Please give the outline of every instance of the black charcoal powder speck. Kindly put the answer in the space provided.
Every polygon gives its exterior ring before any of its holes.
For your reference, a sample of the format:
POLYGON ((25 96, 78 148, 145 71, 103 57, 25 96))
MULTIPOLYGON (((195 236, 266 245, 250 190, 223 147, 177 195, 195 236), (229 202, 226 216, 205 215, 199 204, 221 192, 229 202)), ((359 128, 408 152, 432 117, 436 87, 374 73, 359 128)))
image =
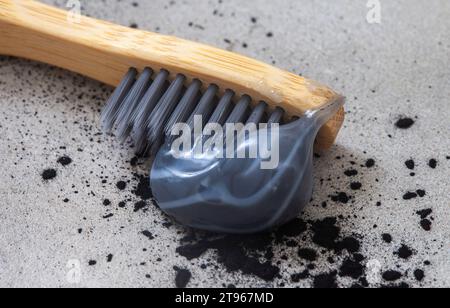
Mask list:
POLYGON ((425 274, 423 270, 419 269, 416 269, 414 272, 414 276, 417 281, 421 282, 425 278, 425 274))
POLYGON ((415 164, 414 160, 410 159, 405 162, 405 166, 410 170, 414 170, 415 168, 415 164))
POLYGON ((335 195, 332 195, 331 198, 331 200, 335 202, 339 202, 345 204, 346 204, 350 201, 351 197, 347 193, 343 192, 339 192, 335 195))
POLYGON ((359 251, 361 245, 359 240, 353 237, 346 237, 341 241, 337 243, 337 246, 339 250, 346 250, 351 253, 355 253, 359 251))
POLYGON ((317 253, 315 250, 307 248, 300 248, 298 251, 298 253, 299 257, 303 259, 311 262, 316 261, 317 257, 317 253))
POLYGON ((71 158, 67 156, 62 156, 64 157, 61 157, 56 161, 63 166, 66 166, 72 163, 72 159, 71 158))
POLYGON ((410 200, 416 198, 417 198, 418 194, 414 192, 408 192, 404 194, 403 197, 404 200, 410 200))
POLYGON ((402 274, 400 272, 392 270, 391 270, 384 272, 382 276, 384 280, 391 282, 399 280, 402 276, 402 274))
POLYGON ((175 284, 177 288, 185 288, 188 284, 191 279, 192 275, 190 271, 186 269, 182 269, 177 267, 174 267, 175 272, 176 270, 175 284))
POLYGON ((430 168, 435 169, 436 169, 437 165, 437 160, 435 159, 431 159, 428 164, 430 168))
POLYGON ((416 122, 412 119, 408 117, 403 117, 405 118, 400 118, 395 124, 397 128, 402 129, 408 129, 414 125, 415 123, 416 122))
POLYGON ((313 242, 322 247, 332 249, 336 248, 336 240, 339 238, 340 228, 336 226, 336 222, 337 222, 336 218, 332 217, 328 217, 323 220, 319 220, 312 223, 313 238, 313 242))
POLYGON ((381 235, 383 236, 382 237, 383 241, 389 244, 392 243, 392 239, 393 240, 391 235, 386 233, 381 235))
POLYGON ((302 280, 306 279, 310 277, 310 274, 308 270, 306 270, 300 273, 291 275, 291 278, 292 282, 297 283, 301 281, 302 280))
POLYGON ((290 222, 280 227, 276 230, 276 233, 277 237, 284 237, 282 236, 291 237, 296 237, 302 234, 303 233, 307 230, 307 226, 306 222, 300 219, 295 219, 290 222))
POLYGON ((321 289, 325 289, 338 288, 338 286, 336 281, 337 275, 337 273, 338 272, 334 271, 330 273, 320 274, 314 277, 313 286, 315 288, 321 289))
POLYGON ((415 213, 421 217, 421 219, 425 219, 430 215, 431 215, 433 211, 431 210, 433 209, 426 209, 418 211, 415 213))
POLYGON ((352 177, 358 175, 358 171, 354 169, 349 169, 345 171, 344 174, 349 177, 352 177))
POLYGON ((352 182, 351 185, 350 184, 352 190, 360 190, 362 186, 363 185, 359 182, 352 182))
POLYGON ((369 159, 365 162, 367 163, 365 164, 367 168, 371 168, 375 166, 375 160, 373 159, 369 159))
POLYGON ((116 187, 120 190, 125 190, 127 185, 126 182, 122 181, 118 181, 120 182, 117 182, 116 187))
POLYGON ((134 212, 137 212, 141 210, 146 208, 147 207, 147 203, 144 201, 138 201, 140 202, 136 202, 134 206, 134 212))
POLYGON ((425 219, 421 220, 420 224, 422 228, 426 231, 431 231, 432 222, 428 219, 425 219))
POLYGON ((421 189, 417 190, 417 192, 418 196, 422 198, 426 196, 426 191, 421 189))
POLYGON ((413 251, 407 246, 403 244, 395 254, 400 258, 405 260, 410 258, 413 254, 413 251))
POLYGON ((136 196, 140 197, 143 200, 148 200, 154 197, 153 196, 150 186, 150 180, 149 176, 141 175, 136 175, 139 181, 139 182, 136 188, 133 192, 136 196))
POLYGON ((364 273, 364 266, 359 262, 354 260, 348 259, 346 259, 343 263, 340 269, 339 275, 342 277, 350 277, 354 279, 357 279, 361 277, 364 273))
POLYGON ((54 179, 57 175, 57 173, 55 169, 47 169, 43 171, 42 176, 43 180, 47 181, 50 180, 54 179))
POLYGON ((143 231, 142 234, 150 240, 153 240, 154 238, 153 234, 149 231, 147 230, 143 231))

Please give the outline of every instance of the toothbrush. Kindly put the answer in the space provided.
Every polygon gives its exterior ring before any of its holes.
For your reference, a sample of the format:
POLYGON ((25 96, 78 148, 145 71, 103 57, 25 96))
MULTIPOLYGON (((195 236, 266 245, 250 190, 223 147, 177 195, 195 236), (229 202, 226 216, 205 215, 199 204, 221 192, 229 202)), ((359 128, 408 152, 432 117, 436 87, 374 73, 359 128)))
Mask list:
MULTIPOLYGON (((254 233, 278 226, 296 217, 312 196, 312 163, 313 149, 326 150, 332 146, 344 121, 344 98, 333 90, 316 82, 237 54, 186 40, 125 27, 83 16, 76 22, 69 22, 67 12, 35 1, 0 0, 0 54, 20 57, 47 63, 81 74, 117 88, 108 102, 102 114, 102 124, 105 131, 114 131, 121 140, 131 137, 139 150, 148 150, 156 157, 151 174, 151 185, 156 200, 161 209, 183 224, 197 228, 228 233, 254 233), (280 123, 280 166, 271 170, 262 170, 258 165, 264 159, 216 159, 202 160, 176 159, 171 155, 170 138, 166 138, 171 127, 182 120, 192 122, 194 115, 204 115, 206 122, 233 123, 260 123, 267 119, 269 123, 280 123)), ((250 136, 250 143, 255 142, 255 136, 250 136)))

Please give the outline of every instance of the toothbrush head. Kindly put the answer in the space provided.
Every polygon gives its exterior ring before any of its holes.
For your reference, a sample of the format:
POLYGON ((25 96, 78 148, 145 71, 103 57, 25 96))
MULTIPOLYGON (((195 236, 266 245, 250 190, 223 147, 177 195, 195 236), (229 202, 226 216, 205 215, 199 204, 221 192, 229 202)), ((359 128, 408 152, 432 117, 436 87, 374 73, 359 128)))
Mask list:
POLYGON ((170 72, 162 70, 152 79, 153 71, 147 67, 138 78, 136 69, 130 70, 112 96, 102 113, 101 121, 104 131, 114 133, 121 141, 131 138, 138 152, 155 158, 150 174, 150 184, 157 204, 163 211, 182 224, 194 228, 223 233, 256 233, 279 226, 297 217, 311 199, 313 187, 313 163, 314 141, 320 129, 344 105, 344 99, 340 97, 319 109, 307 111, 303 116, 289 118, 281 107, 270 110, 266 102, 252 103, 252 98, 247 95, 235 98, 235 92, 229 89, 220 95, 218 86, 211 84, 203 92, 201 82, 196 79, 187 84, 185 75, 177 74, 171 83, 167 81, 170 72))

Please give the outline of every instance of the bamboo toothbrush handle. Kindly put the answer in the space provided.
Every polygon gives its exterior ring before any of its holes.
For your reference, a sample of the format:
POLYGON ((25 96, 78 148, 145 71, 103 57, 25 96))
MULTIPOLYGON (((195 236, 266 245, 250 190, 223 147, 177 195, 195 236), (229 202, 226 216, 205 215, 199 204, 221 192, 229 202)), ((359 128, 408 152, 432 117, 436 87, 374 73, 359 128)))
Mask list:
MULTIPOLYGON (((237 94, 247 94, 253 97, 255 101, 264 100, 272 107, 281 106, 291 115, 301 115, 309 109, 320 107, 333 100, 343 98, 330 89, 317 83, 252 59, 230 52, 173 37, 137 30, 82 16, 79 23, 69 22, 68 12, 32 0, 0 0, 0 54, 21 57, 54 65, 89 77, 110 85, 116 86, 129 68, 134 67, 140 70, 147 66, 157 70, 163 67, 173 74, 182 73, 190 79, 198 78, 205 84, 216 83, 222 91, 228 88, 235 90, 237 94)), ((345 118, 343 108, 321 130, 316 142, 316 149, 327 149, 333 144, 345 118)))

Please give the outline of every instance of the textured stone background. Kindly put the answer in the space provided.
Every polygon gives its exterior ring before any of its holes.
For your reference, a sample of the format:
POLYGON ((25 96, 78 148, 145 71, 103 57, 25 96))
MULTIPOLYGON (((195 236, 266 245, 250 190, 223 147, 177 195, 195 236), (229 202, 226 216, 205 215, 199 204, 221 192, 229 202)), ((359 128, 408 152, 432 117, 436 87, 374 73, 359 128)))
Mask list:
MULTIPOLYGON (((450 286, 449 222, 450 128, 450 69, 450 3, 445 0, 416 0, 382 1, 382 24, 373 25, 366 22, 366 1, 270 0, 233 1, 127 1, 83 1, 83 13, 115 22, 207 43, 248 55, 328 84, 347 96, 347 120, 334 149, 315 160, 316 174, 314 200, 300 219, 275 233, 246 238, 226 237, 195 232, 176 225, 153 205, 144 184, 148 163, 134 161, 131 148, 103 135, 99 129, 99 111, 112 90, 96 82, 57 68, 11 57, 0 57, 0 161, 2 168, 0 191, 0 286, 79 287, 172 287, 176 285, 192 287, 319 286, 450 286), (82 280, 77 285, 67 278, 69 260, 78 260, 82 280), (405 116, 416 122, 408 129, 398 129, 394 123, 405 116), (44 180, 41 174, 48 169, 56 170, 56 178, 44 180), (418 191, 420 196, 405 201, 405 193, 418 191), (58 159, 69 156, 72 162, 64 167, 58 159), (415 162, 414 170, 408 169, 404 163, 411 159, 415 162), (429 166, 430 158, 438 161, 435 169, 429 166), (127 183, 124 190, 116 188, 119 181, 127 183), (372 167, 365 165, 371 158, 376 164, 372 167)), ((44 1, 64 8, 66 1, 44 1)))

